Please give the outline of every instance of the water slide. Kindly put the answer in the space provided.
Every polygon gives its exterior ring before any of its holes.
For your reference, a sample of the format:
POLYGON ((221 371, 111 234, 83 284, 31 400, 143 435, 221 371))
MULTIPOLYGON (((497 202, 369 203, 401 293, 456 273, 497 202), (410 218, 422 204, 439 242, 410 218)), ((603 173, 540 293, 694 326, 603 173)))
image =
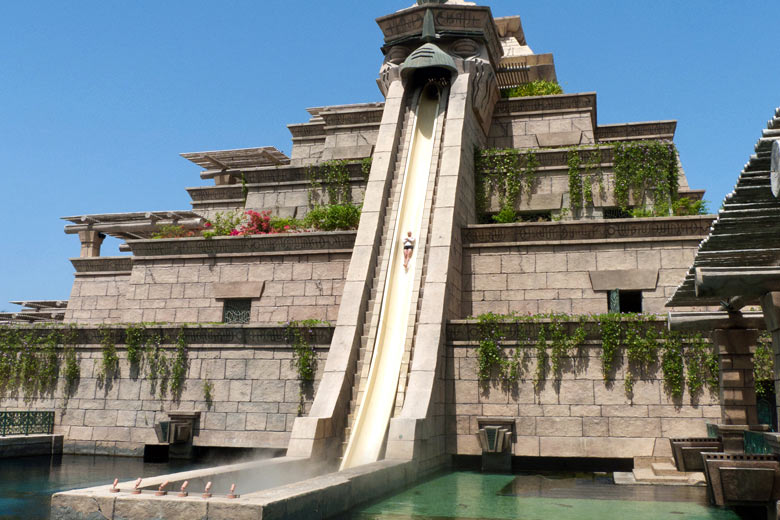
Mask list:
POLYGON ((403 266, 403 239, 410 230, 415 238, 420 236, 422 217, 425 203, 434 146, 434 139, 439 102, 439 94, 433 86, 421 90, 416 116, 413 138, 405 169, 396 223, 391 241, 390 261, 381 304, 377 333, 367 383, 342 463, 341 470, 377 461, 381 452, 389 422, 395 403, 401 363, 408 330, 416 262, 420 259, 421 251, 415 247, 407 272, 403 266))

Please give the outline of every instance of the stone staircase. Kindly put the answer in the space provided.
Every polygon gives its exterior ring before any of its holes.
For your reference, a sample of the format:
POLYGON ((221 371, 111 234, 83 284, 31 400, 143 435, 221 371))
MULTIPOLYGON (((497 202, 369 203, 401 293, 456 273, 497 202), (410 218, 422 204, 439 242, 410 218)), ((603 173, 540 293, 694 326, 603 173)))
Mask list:
POLYGON ((678 472, 671 457, 634 457, 634 470, 629 473, 615 473, 615 484, 641 484, 664 485, 703 486, 705 482, 704 474, 700 472, 678 472))

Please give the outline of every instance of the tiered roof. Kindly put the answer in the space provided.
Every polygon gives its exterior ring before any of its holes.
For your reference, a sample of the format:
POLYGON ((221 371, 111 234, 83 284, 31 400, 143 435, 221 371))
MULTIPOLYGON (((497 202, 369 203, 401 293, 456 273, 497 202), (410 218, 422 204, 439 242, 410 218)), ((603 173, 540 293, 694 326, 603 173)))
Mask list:
MULTIPOLYGON (((780 108, 778 108, 755 146, 755 153, 744 168, 733 191, 727 195, 717 218, 711 227, 709 236, 701 242, 696 257, 683 282, 666 305, 670 307, 683 306, 721 305, 727 310, 737 310, 745 305, 756 303, 758 298, 754 295, 734 301, 723 301, 724 297, 701 294, 697 295, 696 282, 697 270, 706 269, 711 273, 728 272, 733 276, 746 278, 762 271, 766 272, 766 268, 780 265, 780 201, 772 191, 772 157, 773 143, 780 141, 780 108)), ((774 145, 776 151, 780 145, 774 145)), ((780 172, 774 172, 776 178, 780 172)))

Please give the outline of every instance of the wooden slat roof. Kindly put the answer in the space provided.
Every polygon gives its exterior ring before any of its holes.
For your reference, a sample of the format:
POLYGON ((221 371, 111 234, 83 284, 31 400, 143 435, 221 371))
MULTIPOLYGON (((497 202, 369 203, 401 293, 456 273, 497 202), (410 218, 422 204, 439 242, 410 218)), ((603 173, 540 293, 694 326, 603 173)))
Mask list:
POLYGON ((291 159, 276 148, 269 146, 265 147, 188 153, 180 154, 186 159, 208 170, 239 170, 243 168, 270 166, 289 164, 291 159))
POLYGON ((157 231, 161 225, 179 225, 187 229, 199 229, 206 221, 198 214, 189 210, 173 210, 169 211, 134 212, 122 213, 94 214, 60 217, 71 223, 65 226, 65 234, 75 234, 81 231, 97 231, 111 236, 121 240, 150 238, 157 231))
POLYGON ((709 236, 701 242, 693 264, 687 273, 684 280, 667 303, 666 307, 716 305, 721 303, 718 298, 697 298, 695 292, 695 269, 702 267, 724 267, 775 266, 780 265, 780 199, 774 197, 771 191, 770 169, 772 141, 780 140, 780 108, 778 108, 755 146, 755 151, 744 168, 733 191, 725 197, 722 209, 711 227, 709 236))

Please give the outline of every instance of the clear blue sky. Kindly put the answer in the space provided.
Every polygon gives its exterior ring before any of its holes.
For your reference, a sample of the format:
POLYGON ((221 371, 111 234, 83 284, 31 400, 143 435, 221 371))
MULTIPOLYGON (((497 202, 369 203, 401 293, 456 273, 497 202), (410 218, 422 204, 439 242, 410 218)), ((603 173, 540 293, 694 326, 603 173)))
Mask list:
MULTIPOLYGON (((371 2, 212 1, 83 0, 0 3, 0 155, 2 182, 0 186, 0 309, 12 309, 7 300, 69 298, 73 270, 67 259, 79 255, 78 239, 64 234, 60 216, 88 213, 183 209, 191 207, 184 187, 201 185, 198 168, 177 155, 182 152, 273 145, 288 153, 292 144, 285 124, 307 121, 306 107, 381 100, 375 81, 381 58, 381 35, 373 19, 411 4, 411 0, 371 2)), ((720 0, 604 1, 533 2, 496 0, 490 4, 495 16, 521 14, 528 42, 536 53, 554 52, 559 80, 567 92, 598 91, 598 117, 601 124, 662 119, 678 119, 677 145, 692 187, 706 189, 714 210, 733 185, 765 123, 780 102, 780 47, 777 40, 778 0, 742 2, 720 0)), ((117 242, 106 242, 103 255, 115 254, 117 242)))

